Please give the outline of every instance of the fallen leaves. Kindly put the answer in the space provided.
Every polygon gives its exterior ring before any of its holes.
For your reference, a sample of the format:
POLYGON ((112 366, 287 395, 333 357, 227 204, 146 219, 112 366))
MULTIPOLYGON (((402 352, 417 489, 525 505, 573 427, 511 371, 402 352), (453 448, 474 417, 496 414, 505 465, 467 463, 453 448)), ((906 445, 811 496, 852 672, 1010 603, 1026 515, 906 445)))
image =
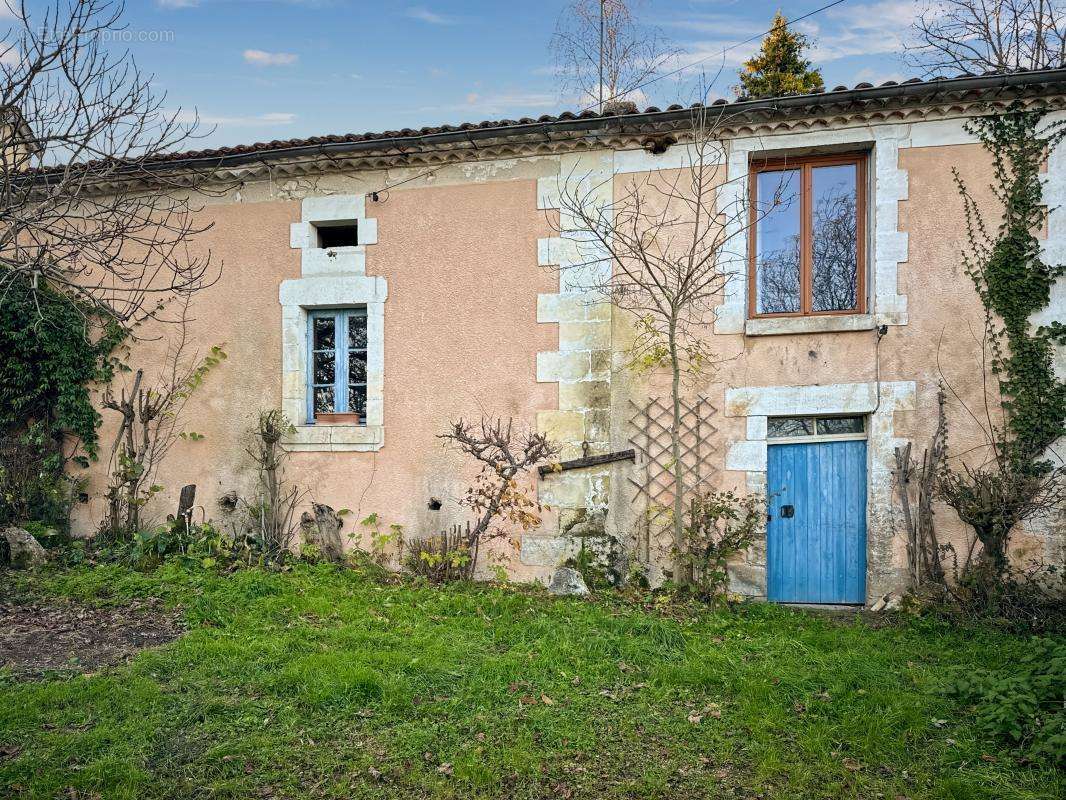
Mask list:
POLYGON ((716 703, 710 703, 701 710, 691 712, 687 718, 690 723, 696 725, 700 724, 704 718, 709 717, 715 719, 721 719, 722 715, 722 711, 720 705, 716 703))

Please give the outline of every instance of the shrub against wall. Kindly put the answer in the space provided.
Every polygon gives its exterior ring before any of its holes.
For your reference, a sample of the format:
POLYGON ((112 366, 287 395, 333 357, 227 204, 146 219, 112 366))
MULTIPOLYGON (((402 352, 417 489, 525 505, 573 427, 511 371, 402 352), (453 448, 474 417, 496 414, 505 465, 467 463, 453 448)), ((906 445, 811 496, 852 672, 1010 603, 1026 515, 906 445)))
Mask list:
POLYGON ((64 524, 69 510, 69 496, 75 487, 64 476, 64 466, 71 460, 83 465, 97 454, 100 417, 91 400, 90 387, 94 382, 110 380, 118 364, 113 354, 126 335, 119 325, 98 315, 90 307, 43 286, 34 291, 25 280, 10 280, 0 303, 0 431, 0 522, 38 519, 55 524, 64 524))
POLYGON ((110 380, 118 363, 111 354, 126 335, 120 326, 95 314, 91 309, 47 288, 33 292, 25 282, 10 281, 0 304, 0 351, 4 356, 0 361, 0 433, 6 435, 23 430, 29 421, 39 422, 52 436, 73 435, 89 457, 97 454, 97 431, 101 418, 90 399, 89 387, 93 382, 110 380))

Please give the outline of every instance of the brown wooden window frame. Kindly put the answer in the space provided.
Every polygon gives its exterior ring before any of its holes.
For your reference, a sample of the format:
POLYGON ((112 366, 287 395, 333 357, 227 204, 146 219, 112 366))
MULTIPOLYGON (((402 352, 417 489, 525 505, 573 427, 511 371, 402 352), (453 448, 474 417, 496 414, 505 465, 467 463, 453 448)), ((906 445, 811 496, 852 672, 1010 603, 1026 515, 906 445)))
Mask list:
POLYGON ((750 213, 748 237, 748 318, 804 317, 809 316, 847 316, 867 313, 866 261, 867 251, 867 174, 869 153, 853 153, 842 154, 790 157, 753 161, 749 166, 749 181, 750 213), (856 165, 856 309, 813 311, 812 268, 813 240, 812 177, 814 167, 848 165, 856 165), (801 235, 800 274, 801 310, 794 312, 757 313, 757 227, 759 223, 758 177, 764 172, 785 171, 800 170, 800 223, 801 235))

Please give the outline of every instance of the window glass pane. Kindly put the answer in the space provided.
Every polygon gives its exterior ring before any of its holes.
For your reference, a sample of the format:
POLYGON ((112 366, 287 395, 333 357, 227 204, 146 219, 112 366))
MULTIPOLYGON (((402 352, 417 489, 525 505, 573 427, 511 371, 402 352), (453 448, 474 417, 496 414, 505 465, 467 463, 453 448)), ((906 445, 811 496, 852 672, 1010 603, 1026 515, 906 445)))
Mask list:
POLYGON ((335 409, 334 398, 334 389, 331 387, 319 387, 314 389, 314 413, 334 413, 335 409))
POLYGON ((324 318, 315 318, 313 321, 314 338, 313 349, 317 350, 332 349, 335 347, 335 320, 331 317, 324 318))
POLYGON ((814 431, 813 420, 809 418, 769 418, 767 434, 769 438, 776 438, 813 435, 814 431))
POLYGON ((800 311, 800 246, 801 234, 800 211, 800 169, 779 171, 759 172, 757 179, 758 219, 756 224, 756 313, 780 313, 800 311))
POLYGON ((359 314, 354 314, 349 317, 348 326, 349 350, 364 349, 367 347, 367 321, 365 315, 359 314))
POLYGON ((362 385, 356 386, 349 386, 349 411, 355 413, 365 416, 366 410, 366 386, 362 385))
POLYGON ((864 417, 839 417, 837 418, 819 418, 817 421, 817 427, 818 433, 822 435, 862 433, 864 429, 864 417))
POLYGON ((846 164, 812 168, 812 180, 813 248, 811 274, 813 311, 830 311, 857 309, 857 227, 856 164, 846 164))
POLYGON ((362 383, 366 381, 367 368, 366 365, 366 352, 349 352, 348 358, 349 364, 348 381, 355 383, 362 383))
POLYGON ((314 353, 314 384, 333 384, 335 379, 335 354, 331 351, 323 352, 314 353))

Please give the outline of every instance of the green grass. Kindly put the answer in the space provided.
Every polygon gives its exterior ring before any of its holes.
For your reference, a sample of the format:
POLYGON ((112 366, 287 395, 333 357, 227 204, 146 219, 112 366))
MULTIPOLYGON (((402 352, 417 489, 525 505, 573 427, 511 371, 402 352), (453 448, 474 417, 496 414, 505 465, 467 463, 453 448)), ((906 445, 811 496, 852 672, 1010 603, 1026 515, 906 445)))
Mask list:
POLYGON ((21 591, 116 603, 135 597, 161 597, 183 609, 191 630, 161 650, 141 653, 131 664, 95 673, 21 683, 0 674, 0 747, 20 746, 17 756, 0 761, 0 797, 207 798, 251 797, 602 798, 1056 798, 1063 790, 1062 775, 1047 765, 1024 764, 974 733, 967 714, 944 695, 942 686, 961 668, 1009 664, 1026 646, 1022 637, 918 623, 877 629, 760 604, 733 612, 686 608, 662 614, 611 601, 554 600, 528 589, 455 586, 440 589, 381 584, 358 572, 303 565, 284 575, 248 569, 226 577, 168 566, 146 576, 114 567, 83 568, 35 577, 21 591))

